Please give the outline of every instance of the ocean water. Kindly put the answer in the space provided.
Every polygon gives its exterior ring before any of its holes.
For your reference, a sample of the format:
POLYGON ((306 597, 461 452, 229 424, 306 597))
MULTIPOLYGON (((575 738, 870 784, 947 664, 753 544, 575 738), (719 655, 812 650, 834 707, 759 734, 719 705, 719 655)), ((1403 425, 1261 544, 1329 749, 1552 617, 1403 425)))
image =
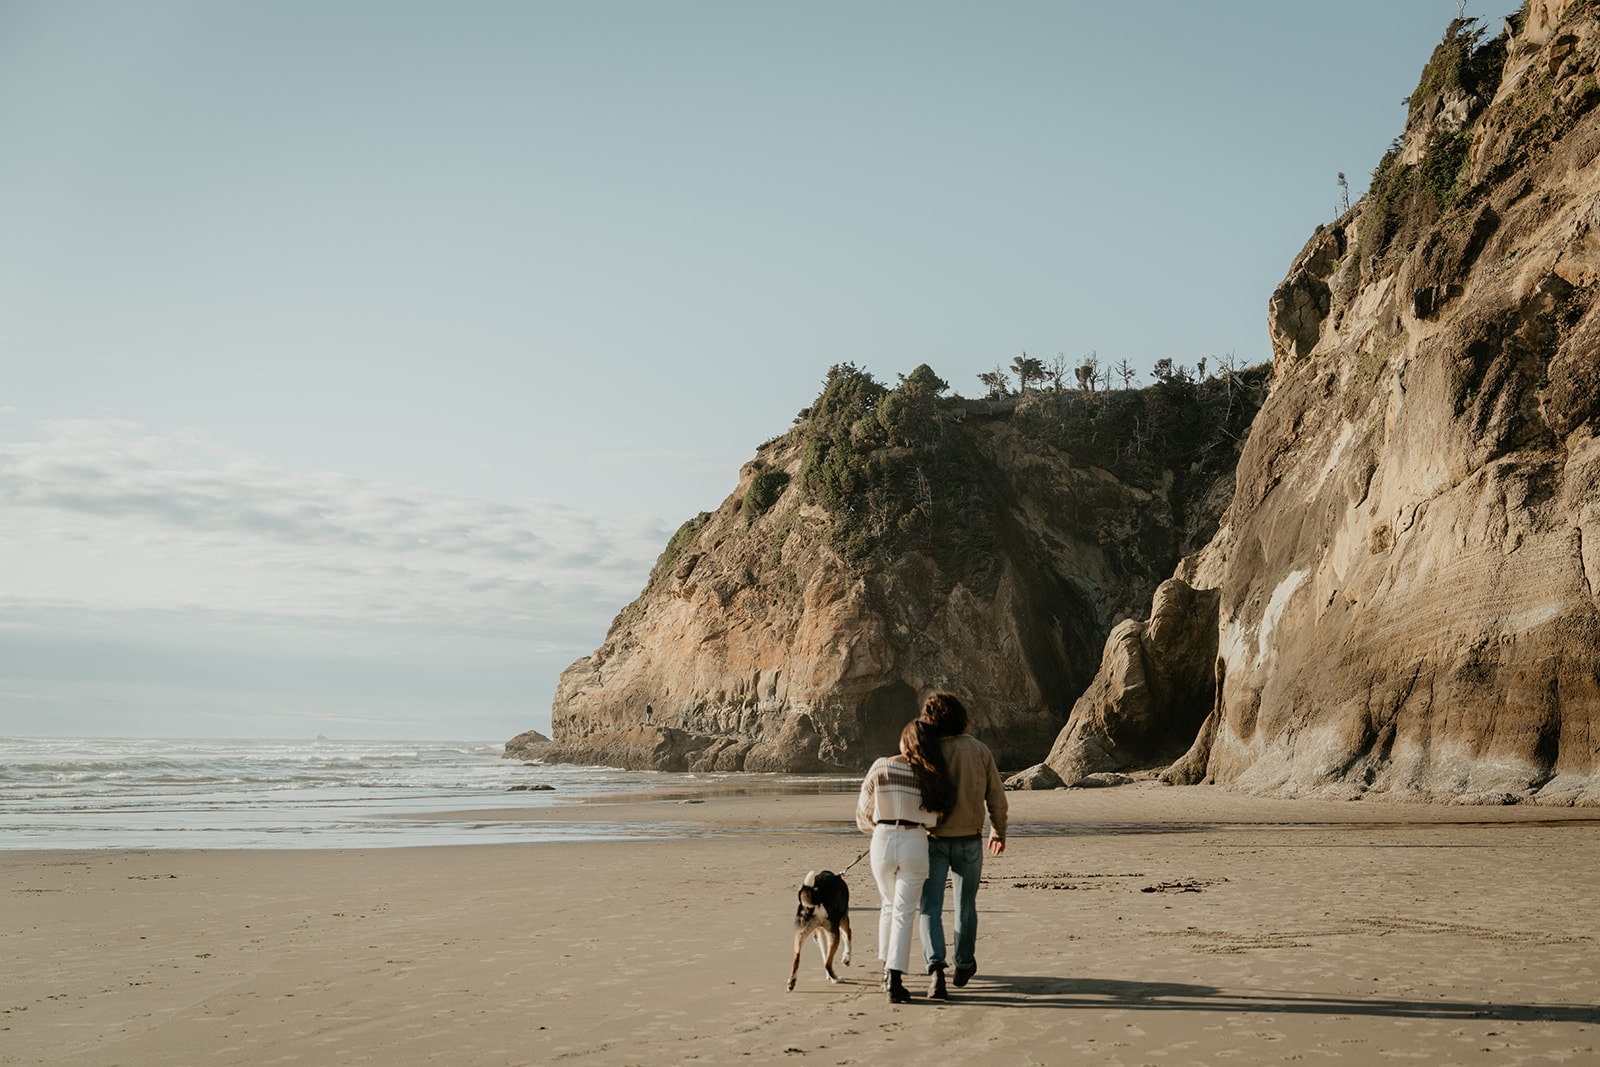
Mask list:
MULTIPOLYGON (((528 765, 502 758, 500 742, 84 739, 0 738, 0 849, 109 848, 342 848, 648 837, 658 833, 649 823, 539 822, 537 813, 554 805, 632 793, 726 788, 735 775, 669 775, 594 767, 528 765), (484 818, 488 809, 526 814, 527 818, 484 818), (552 791, 513 791, 514 785, 550 784, 552 791)), ((762 791, 814 791, 821 783, 772 781, 762 791)))

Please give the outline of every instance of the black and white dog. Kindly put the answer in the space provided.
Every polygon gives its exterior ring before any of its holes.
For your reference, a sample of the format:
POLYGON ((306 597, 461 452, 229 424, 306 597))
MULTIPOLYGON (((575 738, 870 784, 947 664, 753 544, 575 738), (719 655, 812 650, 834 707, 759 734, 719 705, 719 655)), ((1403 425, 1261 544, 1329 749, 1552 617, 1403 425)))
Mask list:
POLYGON ((833 968, 834 957, 843 942, 842 966, 850 964, 849 890, 843 877, 830 871, 810 871, 799 888, 793 961, 788 984, 788 990, 794 990, 803 944, 809 935, 815 935, 828 980, 834 984, 840 981, 833 968))

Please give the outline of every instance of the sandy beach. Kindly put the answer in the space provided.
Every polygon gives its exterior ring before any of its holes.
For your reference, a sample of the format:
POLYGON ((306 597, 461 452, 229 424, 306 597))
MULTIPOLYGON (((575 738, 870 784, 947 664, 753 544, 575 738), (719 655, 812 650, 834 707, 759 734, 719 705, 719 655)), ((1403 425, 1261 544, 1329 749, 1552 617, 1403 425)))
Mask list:
POLYGON ((809 945, 795 992, 786 992, 796 885, 808 869, 849 865, 867 842, 849 823, 850 796, 666 796, 544 810, 538 819, 654 823, 676 832, 653 840, 332 851, 0 851, 0 1064, 18 1064, 912 1064, 945 1055, 997 1064, 1436 1063, 1580 1063, 1600 1061, 1599 822, 1592 811, 1260 800, 1211 789, 1138 785, 1106 790, 1012 794, 1012 845, 985 869, 978 977, 944 1004, 924 999, 891 1007, 877 986, 875 889, 864 861, 849 872, 859 944, 841 985, 828 985, 809 945))

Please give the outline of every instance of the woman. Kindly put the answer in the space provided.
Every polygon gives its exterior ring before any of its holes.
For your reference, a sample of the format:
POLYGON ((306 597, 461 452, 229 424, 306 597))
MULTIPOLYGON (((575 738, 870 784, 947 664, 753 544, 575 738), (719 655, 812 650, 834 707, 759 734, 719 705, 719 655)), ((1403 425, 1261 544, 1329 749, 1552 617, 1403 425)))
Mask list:
POLYGON ((911 997, 902 981, 909 964, 911 933, 929 864, 927 832, 950 807, 953 793, 936 734, 931 724, 916 720, 906 725, 900 737, 899 755, 881 758, 872 765, 863 781, 856 811, 857 828, 872 835, 871 866, 881 897, 878 950, 886 969, 885 981, 890 1003, 906 1003, 911 997))

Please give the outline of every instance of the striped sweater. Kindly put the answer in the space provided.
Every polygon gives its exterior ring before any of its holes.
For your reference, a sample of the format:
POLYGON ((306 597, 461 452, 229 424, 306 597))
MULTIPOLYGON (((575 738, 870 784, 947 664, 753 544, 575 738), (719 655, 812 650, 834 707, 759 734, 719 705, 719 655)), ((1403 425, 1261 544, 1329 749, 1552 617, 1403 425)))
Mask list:
POLYGON ((867 833, 873 832, 876 823, 889 820, 911 821, 930 827, 937 823, 939 816, 924 809, 921 804, 921 794, 910 766, 900 758, 884 757, 877 760, 868 771, 862 784, 856 809, 856 822, 859 829, 867 833))

